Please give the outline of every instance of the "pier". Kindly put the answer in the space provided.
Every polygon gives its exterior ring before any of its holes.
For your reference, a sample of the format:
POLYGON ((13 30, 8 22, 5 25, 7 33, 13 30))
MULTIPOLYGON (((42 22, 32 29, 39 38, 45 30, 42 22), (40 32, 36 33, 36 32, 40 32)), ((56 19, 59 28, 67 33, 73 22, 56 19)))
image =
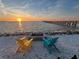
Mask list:
POLYGON ((73 20, 75 21, 44 21, 42 22, 53 24, 55 24, 67 27, 67 28, 76 29, 77 28, 77 24, 79 24, 79 23, 78 19, 77 21, 73 20))

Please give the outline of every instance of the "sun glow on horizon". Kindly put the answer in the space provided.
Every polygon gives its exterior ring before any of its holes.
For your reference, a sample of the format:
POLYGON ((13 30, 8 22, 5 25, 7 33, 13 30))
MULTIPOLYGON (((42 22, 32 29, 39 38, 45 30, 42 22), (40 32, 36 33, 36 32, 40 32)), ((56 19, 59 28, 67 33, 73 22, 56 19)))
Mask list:
POLYGON ((22 25, 22 22, 21 24, 22 20, 21 18, 17 18, 17 20, 20 26, 22 25))
POLYGON ((19 26, 19 31, 23 32, 21 31, 23 31, 22 23, 22 19, 21 18, 17 18, 17 19, 19 26))

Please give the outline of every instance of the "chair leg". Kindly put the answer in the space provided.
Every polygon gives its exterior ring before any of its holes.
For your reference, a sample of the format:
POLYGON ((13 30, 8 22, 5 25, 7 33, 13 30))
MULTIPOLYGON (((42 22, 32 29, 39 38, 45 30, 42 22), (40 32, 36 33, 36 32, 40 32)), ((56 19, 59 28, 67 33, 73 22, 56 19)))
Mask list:
POLYGON ((20 47, 18 47, 16 51, 16 53, 19 53, 20 51, 20 47))
POLYGON ((53 45, 56 50, 60 53, 59 49, 55 46, 57 45, 53 45))

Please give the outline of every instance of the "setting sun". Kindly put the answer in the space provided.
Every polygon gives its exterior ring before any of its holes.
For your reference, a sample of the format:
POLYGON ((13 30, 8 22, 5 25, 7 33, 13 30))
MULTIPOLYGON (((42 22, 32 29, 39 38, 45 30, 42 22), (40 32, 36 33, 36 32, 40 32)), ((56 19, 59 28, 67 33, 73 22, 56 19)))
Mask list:
POLYGON ((19 21, 19 26, 23 25, 21 24, 22 20, 21 18, 17 18, 18 23, 19 21))
POLYGON ((17 18, 18 23, 19 27, 19 30, 22 31, 23 31, 22 23, 22 19, 21 18, 17 18))
POLYGON ((17 21, 21 22, 23 20, 21 18, 17 18, 17 21))

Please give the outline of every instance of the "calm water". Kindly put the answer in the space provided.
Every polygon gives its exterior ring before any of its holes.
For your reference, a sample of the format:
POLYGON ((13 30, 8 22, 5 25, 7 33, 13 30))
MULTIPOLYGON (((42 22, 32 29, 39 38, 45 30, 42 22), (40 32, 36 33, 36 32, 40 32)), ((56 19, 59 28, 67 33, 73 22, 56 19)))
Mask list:
MULTIPOLYGON (((26 31, 47 31, 52 30, 50 31, 60 29, 64 28, 60 26, 55 24, 50 24, 42 22, 22 22, 22 26, 25 32, 26 31)), ((15 32, 19 31, 20 27, 19 29, 18 22, 0 22, 0 32, 15 32)))
MULTIPOLYGON (((51 31, 56 30, 67 29, 64 27, 59 25, 46 23, 44 22, 22 22, 22 26, 24 30, 22 31, 28 31, 26 32, 31 31, 51 31)), ((18 32, 20 29, 18 25, 18 22, 0 22, 0 33, 9 32, 18 32)))

